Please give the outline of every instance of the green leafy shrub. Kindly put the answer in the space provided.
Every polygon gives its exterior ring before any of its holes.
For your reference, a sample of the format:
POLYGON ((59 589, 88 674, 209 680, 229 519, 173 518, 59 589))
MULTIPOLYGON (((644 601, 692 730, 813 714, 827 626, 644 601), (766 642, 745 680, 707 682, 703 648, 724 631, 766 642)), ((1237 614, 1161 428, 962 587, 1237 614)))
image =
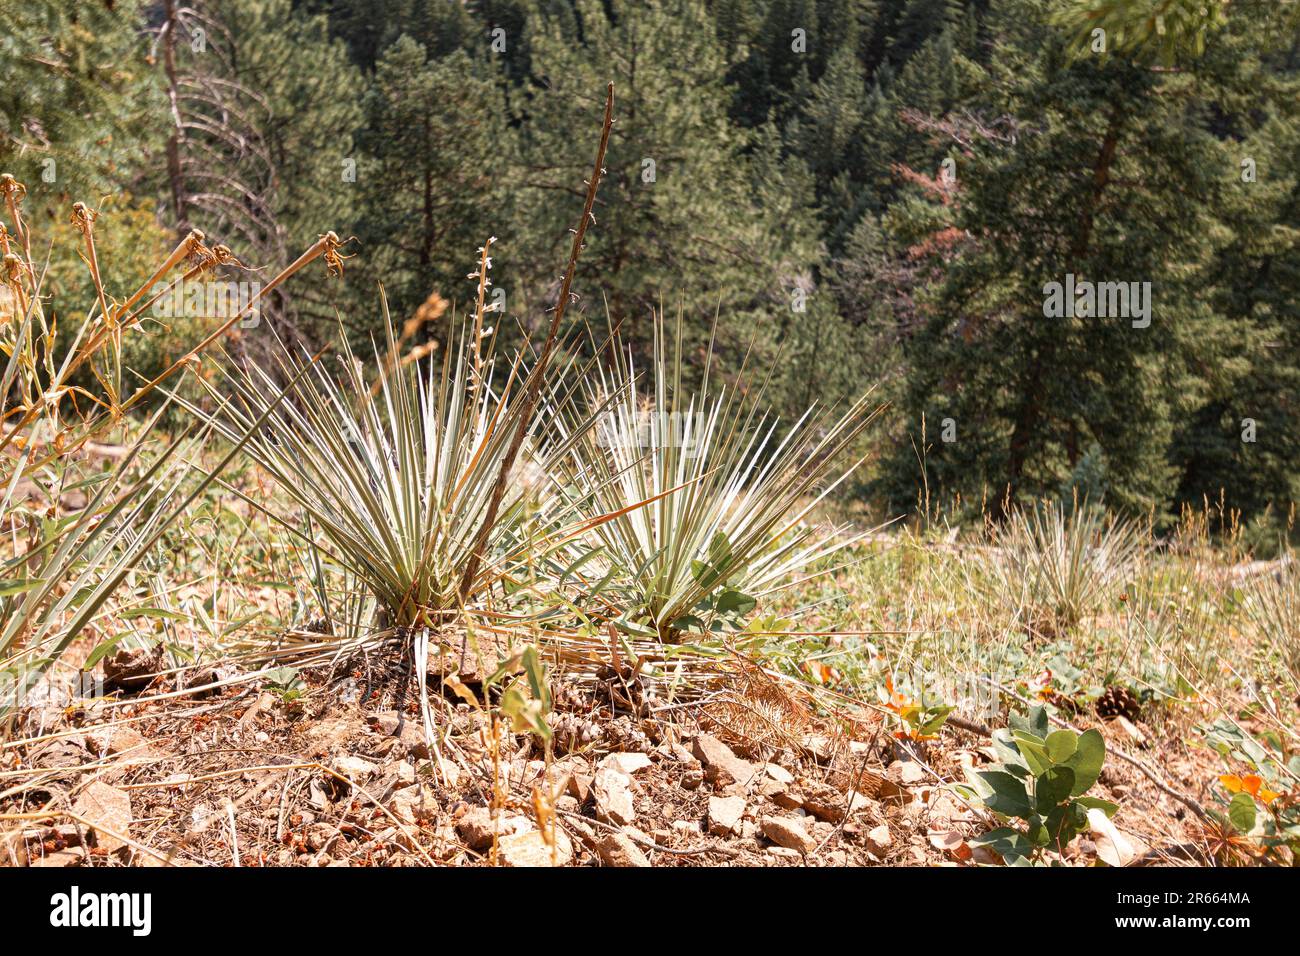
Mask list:
POLYGON ((971 772, 969 792, 1000 818, 1023 823, 996 828, 973 842, 990 848, 1010 865, 1042 864, 1049 852, 1061 853, 1075 836, 1089 829, 1089 811, 1099 811, 1109 818, 1119 809, 1114 803, 1084 795, 1097 782, 1105 757, 1105 741, 1095 728, 1080 734, 1067 730, 1050 731, 1045 708, 1035 707, 1028 718, 1012 717, 1010 729, 996 732, 993 745, 1001 760, 997 769, 971 772))

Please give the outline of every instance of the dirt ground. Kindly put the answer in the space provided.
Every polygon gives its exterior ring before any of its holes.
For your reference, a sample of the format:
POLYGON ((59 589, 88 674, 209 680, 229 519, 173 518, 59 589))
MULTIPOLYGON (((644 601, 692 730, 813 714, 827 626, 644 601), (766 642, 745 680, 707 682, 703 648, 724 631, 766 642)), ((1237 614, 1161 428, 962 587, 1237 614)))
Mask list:
MULTIPOLYGON (((517 732, 448 691, 432 693, 436 746, 430 748, 413 694, 398 711, 392 686, 370 687, 361 671, 327 680, 324 671, 305 671, 306 693, 296 699, 246 683, 169 697, 180 682, 190 687, 229 675, 220 671, 158 679, 147 687, 57 709, 29 710, 0 755, 0 857, 7 866, 415 866, 428 865, 785 866, 974 865, 999 863, 994 853, 967 842, 997 824, 947 785, 990 759, 989 742, 978 730, 946 726, 937 741, 904 746, 882 721, 831 722, 799 713, 767 735, 738 730, 732 709, 700 704, 637 717, 607 685, 557 682, 551 757, 536 736, 517 732)), ((1115 823, 1126 844, 1116 849, 1102 833, 1074 841, 1062 863, 1084 866, 1118 855, 1125 865, 1187 865, 1206 862, 1198 822, 1183 799, 1183 780, 1212 779, 1211 756, 1196 750, 1144 750, 1142 726, 1079 717, 1076 726, 1100 726, 1110 747, 1123 748, 1155 775, 1129 761, 1110 758, 1094 794, 1121 804, 1115 823)))

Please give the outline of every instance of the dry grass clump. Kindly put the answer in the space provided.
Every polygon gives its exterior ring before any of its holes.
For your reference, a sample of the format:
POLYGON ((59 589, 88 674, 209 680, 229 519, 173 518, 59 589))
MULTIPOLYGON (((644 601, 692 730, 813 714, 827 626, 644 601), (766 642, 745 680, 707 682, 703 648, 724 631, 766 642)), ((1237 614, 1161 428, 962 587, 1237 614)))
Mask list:
POLYGON ((1075 501, 1069 510, 1055 503, 1015 512, 995 534, 996 551, 991 565, 993 590, 1003 603, 1026 610, 1024 622, 1033 634, 1050 637, 1069 631, 1097 606, 1111 589, 1127 580, 1145 548, 1139 527, 1131 522, 1113 518, 1100 509, 1075 501))
MULTIPOLYGON (((104 612, 110 597, 212 478, 182 488, 187 471, 182 462, 196 449, 195 441, 159 442, 160 409, 130 431, 132 437, 106 469, 93 473, 80 451, 118 426, 126 412, 153 396, 163 383, 194 363, 198 353, 239 322, 257 302, 229 317, 199 344, 151 380, 126 393, 127 373, 122 361, 124 341, 137 333, 146 310, 177 284, 210 275, 214 269, 234 259, 223 246, 208 247, 201 232, 190 232, 137 290, 119 301, 110 291, 94 240, 98 213, 82 203, 72 205, 72 220, 95 291, 94 302, 53 310, 42 290, 44 274, 33 257, 34 238, 21 210, 26 188, 7 174, 0 179, 7 222, 0 222, 0 254, 3 258, 0 391, 0 567, 0 717, 20 703, 76 637, 104 612)), ((337 258, 337 239, 330 234, 262 290, 263 296, 316 257, 337 258)))

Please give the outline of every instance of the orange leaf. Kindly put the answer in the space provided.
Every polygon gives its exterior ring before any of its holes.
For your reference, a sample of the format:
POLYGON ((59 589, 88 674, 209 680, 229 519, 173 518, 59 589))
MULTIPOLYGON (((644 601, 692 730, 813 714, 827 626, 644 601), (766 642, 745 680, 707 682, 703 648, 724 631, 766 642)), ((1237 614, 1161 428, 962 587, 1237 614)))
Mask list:
POLYGON ((1267 789, 1262 786, 1262 778, 1257 775, 1251 774, 1240 776, 1229 774, 1219 776, 1220 781, 1229 792, 1234 793, 1244 792, 1266 805, 1276 799, 1280 794, 1267 789))

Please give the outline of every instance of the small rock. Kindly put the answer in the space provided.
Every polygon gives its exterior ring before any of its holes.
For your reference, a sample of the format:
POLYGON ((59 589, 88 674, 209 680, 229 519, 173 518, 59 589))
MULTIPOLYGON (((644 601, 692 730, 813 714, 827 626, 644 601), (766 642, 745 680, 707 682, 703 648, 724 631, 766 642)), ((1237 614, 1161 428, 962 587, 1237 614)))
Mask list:
MULTIPOLYGON (((123 836, 127 836, 132 817, 131 801, 128 794, 100 781, 92 782, 81 794, 74 805, 74 812, 85 818, 92 826, 101 825, 123 836)), ((122 840, 96 828, 96 845, 111 852, 125 845, 122 840)))
POLYGON ((574 854, 572 844, 568 837, 561 831, 556 830, 554 851, 547 844, 542 833, 536 829, 528 832, 513 834, 500 838, 498 845, 498 860, 503 866, 514 867, 538 867, 565 866, 572 862, 574 854))
MULTIPOLYGON (((470 809, 456 824, 456 829, 465 845, 476 852, 481 852, 491 846, 494 830, 491 809, 484 807, 470 809)), ((501 814, 497 821, 498 843, 506 837, 525 833, 532 829, 532 823, 518 814, 501 814)))
POLYGON ((905 784, 913 784, 923 782, 926 778, 926 773, 919 763, 909 760, 894 763, 891 768, 896 767, 901 782, 905 784))
POLYGON ((782 784, 790 784, 794 782, 794 776, 791 772, 777 764, 768 762, 764 767, 766 774, 775 781, 782 784))
POLYGON ((104 685, 106 689, 120 689, 128 691, 138 691, 148 686, 163 665, 163 646, 160 642, 156 647, 149 649, 119 647, 103 659, 104 685))
POLYGON ((767 848, 767 853, 775 857, 797 859, 803 857, 800 851, 794 849, 781 846, 772 846, 767 848))
POLYGON ((357 756, 346 755, 337 757, 331 762, 330 769, 356 783, 363 782, 376 772, 377 768, 375 764, 357 756))
POLYGON ((28 864, 33 867, 52 867, 57 868, 79 866, 85 857, 81 850, 66 849, 38 856, 32 856, 28 864))
POLYGON ((730 748, 712 735, 701 734, 693 741, 693 753, 703 766, 706 779, 720 789, 746 786, 756 774, 756 769, 750 762, 736 756, 730 748))
POLYGON ((577 764, 567 761, 552 764, 548 772, 542 762, 530 762, 529 768, 531 774, 534 763, 542 763, 535 775, 537 783, 544 783, 546 792, 557 797, 563 794, 570 793, 572 788, 572 780, 577 764))
POLYGON ((829 788, 805 799, 802 807, 818 819, 837 824, 870 804, 870 799, 854 791, 842 794, 829 788))
POLYGON ((868 851, 884 859, 892 843, 892 837, 888 826, 883 823, 868 832, 864 838, 864 843, 868 851))
POLYGON ((639 770, 652 765, 650 757, 646 753, 628 752, 612 753, 601 760, 599 767, 612 766, 630 776, 639 770))
POLYGON ((704 781, 704 773, 700 770, 688 770, 681 776, 680 783, 683 789, 690 790, 698 789, 704 781))
POLYGON ((146 739, 136 729, 126 726, 105 728, 86 734, 86 747, 96 754, 114 756, 130 751, 132 757, 151 757, 146 739))
POLYGON ((602 861, 605 865, 613 867, 651 867, 650 861, 633 840, 624 833, 609 833, 598 843, 598 851, 602 861))
POLYGON ((416 825, 420 819, 429 816, 429 810, 425 805, 423 788, 417 785, 413 785, 397 791, 391 796, 391 810, 395 817, 404 824, 410 826, 416 825))
POLYGON ((672 743, 668 749, 669 755, 675 760, 682 763, 698 766, 698 761, 690 751, 686 747, 679 743, 672 743))
POLYGON ((568 787, 568 793, 572 796, 581 804, 586 803, 590 796, 593 782, 592 775, 579 769, 574 768, 569 778, 568 787))
MULTIPOLYGON (((346 747, 347 741, 361 730, 360 722, 344 718, 336 718, 330 717, 308 723, 301 733, 308 744, 307 751, 310 756, 322 756, 343 751, 346 747)), ((245 716, 256 708, 256 703, 245 716)))
POLYGON ((745 799, 740 796, 710 796, 708 802, 708 825, 710 833, 724 836, 739 832, 740 826, 746 807, 745 799))
POLYGON ((575 814, 578 812, 580 805, 577 799, 571 795, 566 793, 555 800, 555 810, 575 814))
POLYGON ((769 816, 761 820, 761 829, 764 836, 779 846, 798 851, 802 854, 806 854, 815 848, 816 843, 800 822, 788 818, 769 816))
POLYGON ((800 809, 804 806, 803 797, 798 791, 786 789, 775 792, 771 796, 771 800, 779 807, 783 809, 790 810, 800 809))
POLYGON ((606 822, 621 826, 632 823, 636 817, 630 777, 613 765, 605 765, 597 770, 592 787, 595 798, 596 812, 598 817, 606 822))

